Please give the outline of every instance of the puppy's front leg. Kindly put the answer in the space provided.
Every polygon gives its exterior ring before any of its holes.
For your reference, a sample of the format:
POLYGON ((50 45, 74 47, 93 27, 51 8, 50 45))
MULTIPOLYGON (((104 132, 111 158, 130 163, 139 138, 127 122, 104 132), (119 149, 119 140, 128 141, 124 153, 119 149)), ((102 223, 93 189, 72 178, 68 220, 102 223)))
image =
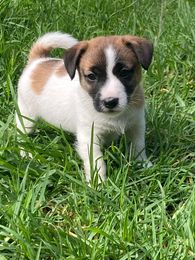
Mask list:
POLYGON ((145 150, 145 119, 144 112, 143 112, 140 117, 138 121, 130 128, 126 131, 127 139, 129 139, 132 143, 133 148, 134 150, 134 154, 133 154, 136 159, 136 160, 144 162, 143 166, 146 167, 151 167, 152 165, 152 163, 151 162, 147 160, 147 158, 145 150))
POLYGON ((80 156, 84 163, 85 174, 86 176, 86 180, 88 183, 91 179, 91 175, 93 170, 97 169, 99 178, 98 177, 99 182, 105 180, 106 178, 106 166, 104 161, 102 157, 103 157, 102 153, 100 149, 99 140, 94 130, 93 136, 91 136, 91 130, 89 129, 84 128, 77 133, 77 149, 80 156))

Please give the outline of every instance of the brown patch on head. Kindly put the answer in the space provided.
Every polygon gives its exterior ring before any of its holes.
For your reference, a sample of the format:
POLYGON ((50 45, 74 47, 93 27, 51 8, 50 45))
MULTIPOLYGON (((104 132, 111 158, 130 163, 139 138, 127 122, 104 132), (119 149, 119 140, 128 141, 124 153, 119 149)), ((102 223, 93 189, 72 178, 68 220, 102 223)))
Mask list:
MULTIPOLYGON (((33 90, 36 94, 40 94, 48 80, 53 73, 56 73, 56 75, 60 76, 62 75, 62 70, 61 66, 63 65, 63 61, 61 60, 55 60, 50 59, 52 60, 46 60, 38 64, 34 70, 32 71, 31 78, 31 86, 33 90)), ((65 69, 63 72, 64 73, 65 73, 65 69)))
POLYGON ((81 68, 89 70, 92 66, 97 65, 103 66, 106 62, 105 58, 105 54, 104 52, 107 47, 111 45, 116 49, 118 55, 122 60, 128 62, 126 63, 131 63, 137 61, 144 69, 148 69, 149 65, 150 65, 153 53, 153 46, 151 42, 143 38, 132 36, 127 35, 125 36, 117 36, 97 37, 92 39, 88 41, 82 41, 75 45, 71 48, 65 52, 64 63, 65 61, 65 66, 69 75, 73 80, 75 74, 75 70, 81 68))
POLYGON ((91 71, 98 71, 105 78, 107 77, 106 73, 107 63, 105 52, 106 48, 110 46, 115 50, 116 54, 116 59, 115 64, 120 63, 126 66, 130 71, 133 67, 134 72, 132 75, 131 84, 136 86, 139 82, 141 78, 141 67, 136 55, 134 51, 126 46, 124 43, 124 36, 109 36, 107 37, 98 37, 88 41, 88 45, 86 50, 81 57, 78 65, 78 69, 80 77, 82 87, 88 92, 92 91, 91 88, 90 82, 87 81, 84 76, 85 73, 91 71))
POLYGON ((120 35, 116 41, 115 40, 114 47, 116 51, 117 59, 116 63, 122 63, 127 68, 131 71, 132 70, 133 72, 131 78, 131 85, 133 86, 137 86, 139 83, 141 79, 141 67, 136 55, 132 49, 126 47, 126 45, 124 45, 124 37, 120 35))
POLYGON ((108 78, 107 71, 107 64, 106 49, 111 46, 116 55, 112 70, 113 76, 117 77, 123 85, 129 102, 137 102, 138 107, 144 105, 144 97, 143 92, 139 86, 141 78, 141 67, 147 70, 151 62, 153 51, 152 43, 142 38, 131 36, 109 36, 105 37, 98 37, 88 41, 80 42, 65 52, 65 65, 68 73, 73 80, 76 68, 79 73, 81 86, 92 96, 94 102, 101 98, 101 89, 108 78), (125 73, 129 75, 124 76, 125 73))
POLYGON ((84 70, 89 70, 93 67, 95 66, 98 67, 102 67, 104 70, 106 67, 106 59, 104 51, 105 51, 107 39, 106 37, 97 37, 99 38, 95 38, 89 41, 88 44, 86 52, 82 55, 79 66, 81 68, 84 70))
POLYGON ((78 66, 78 71, 80 76, 81 86, 88 92, 93 94, 93 88, 88 80, 86 80, 85 75, 91 72, 92 72, 96 73, 99 77, 99 81, 103 83, 106 79, 107 75, 106 74, 106 65, 107 67, 106 60, 105 52, 106 44, 106 37, 99 37, 89 41, 87 49, 81 57, 80 62, 78 66))

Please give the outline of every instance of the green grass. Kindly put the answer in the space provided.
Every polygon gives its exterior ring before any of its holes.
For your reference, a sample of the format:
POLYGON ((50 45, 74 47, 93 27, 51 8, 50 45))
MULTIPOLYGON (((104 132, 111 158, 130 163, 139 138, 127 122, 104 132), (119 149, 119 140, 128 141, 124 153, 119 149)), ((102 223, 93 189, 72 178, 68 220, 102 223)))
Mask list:
POLYGON ((114 259, 118 260, 133 259, 195 259, 195 102, 195 2, 183 0, 102 1, 34 0, 0 0, 0 173, 0 259, 114 259), (108 182, 90 187, 85 183, 82 164, 74 148, 74 136, 41 122, 36 132, 30 137, 24 136, 20 141, 25 149, 31 151, 34 159, 22 159, 19 154, 14 117, 17 82, 26 61, 29 48, 35 39, 46 32, 58 30, 68 32, 82 40, 99 35, 112 34, 135 34, 149 38, 154 42, 155 48, 153 63, 148 73, 144 73, 145 91, 147 99, 147 153, 154 165, 151 169, 140 169, 136 163, 129 160, 128 148, 122 138, 119 144, 110 146, 104 154, 107 165, 108 182))

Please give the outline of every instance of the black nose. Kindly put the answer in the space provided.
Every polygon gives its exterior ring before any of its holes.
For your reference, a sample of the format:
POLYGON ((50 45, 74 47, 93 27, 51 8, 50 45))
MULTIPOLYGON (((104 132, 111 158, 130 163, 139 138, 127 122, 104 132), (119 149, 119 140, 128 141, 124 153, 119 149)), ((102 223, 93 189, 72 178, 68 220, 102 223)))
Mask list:
POLYGON ((119 99, 118 98, 114 98, 110 97, 111 98, 107 98, 103 100, 103 103, 106 108, 111 109, 115 108, 118 104, 119 99))

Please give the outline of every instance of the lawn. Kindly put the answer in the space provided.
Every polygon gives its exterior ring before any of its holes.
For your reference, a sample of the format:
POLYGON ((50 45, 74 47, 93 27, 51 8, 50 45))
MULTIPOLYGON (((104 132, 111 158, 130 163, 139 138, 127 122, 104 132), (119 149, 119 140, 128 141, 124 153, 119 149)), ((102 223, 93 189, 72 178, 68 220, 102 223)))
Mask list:
MULTIPOLYGON (((13 259, 107 259, 111 260, 140 259, 195 259, 195 101, 195 0, 177 0, 120 0, 101 0, 97 1, 83 0, 42 0, 0 0, 0 174, 0 260, 13 259), (107 165, 108 180, 104 184, 88 186, 85 181, 82 163, 74 148, 74 137, 43 122, 39 122, 35 133, 31 136, 24 136, 18 141, 16 137, 17 132, 14 119, 17 83, 18 79, 27 59, 28 51, 34 40, 44 33, 58 30, 72 34, 79 39, 85 39, 100 35, 120 34, 134 34, 153 40, 155 51, 152 65, 147 73, 143 72, 146 98, 147 129, 146 138, 148 155, 155 166, 143 170, 135 161, 129 160, 130 155, 123 136, 119 142, 113 144, 105 150, 104 155, 107 165), (34 158, 21 158, 19 152, 19 144, 32 153, 34 158)), ((56 51, 54 55, 62 56, 64 52, 56 51)))

